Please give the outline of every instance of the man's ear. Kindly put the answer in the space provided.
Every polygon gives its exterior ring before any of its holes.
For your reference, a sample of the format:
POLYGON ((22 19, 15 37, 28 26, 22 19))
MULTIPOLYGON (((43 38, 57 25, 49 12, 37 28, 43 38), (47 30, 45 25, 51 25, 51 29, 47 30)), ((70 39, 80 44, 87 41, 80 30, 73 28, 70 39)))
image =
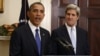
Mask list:
POLYGON ((45 17, 45 12, 44 15, 45 17))
POLYGON ((27 11, 27 15, 29 18, 29 11, 27 11))
POLYGON ((77 20, 79 20, 79 16, 77 16, 77 20))

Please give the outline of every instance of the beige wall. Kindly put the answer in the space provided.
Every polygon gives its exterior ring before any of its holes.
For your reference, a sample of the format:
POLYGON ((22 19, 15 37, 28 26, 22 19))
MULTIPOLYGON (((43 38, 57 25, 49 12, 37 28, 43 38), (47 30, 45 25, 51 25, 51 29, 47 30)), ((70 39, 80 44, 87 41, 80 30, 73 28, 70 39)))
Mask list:
POLYGON ((10 56, 8 55, 9 53, 9 40, 0 40, 0 56, 10 56))
MULTIPOLYGON (((0 13, 0 25, 7 24, 19 23, 18 22, 21 8, 21 0, 3 0, 4 2, 4 13, 0 13)), ((46 9, 46 11, 45 14, 46 12, 45 17, 41 25, 43 27, 50 31, 51 29, 51 0, 28 0, 29 4, 29 5, 34 2, 39 1, 41 1, 44 5, 46 9)))
MULTIPOLYGON (((19 12, 21 8, 21 0, 3 0, 4 2, 4 13, 0 13, 0 25, 7 24, 17 23, 18 21, 20 12, 19 12)), ((50 31, 51 29, 51 0, 28 0, 29 4, 29 5, 34 2, 39 1, 41 1, 44 5, 46 10, 45 13, 45 17, 41 25, 43 27, 50 31)), ((10 56, 8 55, 9 51, 9 40, 0 40, 0 56, 10 56)))

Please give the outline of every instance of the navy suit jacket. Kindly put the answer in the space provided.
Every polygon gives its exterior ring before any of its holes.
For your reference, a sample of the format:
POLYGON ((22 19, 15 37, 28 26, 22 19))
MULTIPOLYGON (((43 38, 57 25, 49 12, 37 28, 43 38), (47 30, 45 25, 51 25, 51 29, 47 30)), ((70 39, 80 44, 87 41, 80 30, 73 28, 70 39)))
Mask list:
MULTIPOLYGON (((71 44, 72 45, 69 35, 67 29, 65 25, 64 25, 60 27, 59 28, 52 31, 52 36, 51 34, 53 44, 52 42, 52 44, 53 48, 52 46, 53 50, 52 48, 52 54, 59 55, 75 55, 74 51, 72 46, 67 46, 71 44), (59 41, 59 40, 63 42, 64 44, 61 44, 59 41), (66 43, 67 40, 68 43, 66 43), (65 43, 67 45, 64 45, 65 43)), ((89 55, 90 54, 90 50, 88 42, 87 33, 86 31, 78 27, 76 27, 77 41, 76 55, 89 55)))
MULTIPOLYGON (((13 56, 39 56, 37 49, 36 43, 34 37, 30 28, 28 24, 24 25, 20 27, 17 28, 12 34, 12 35, 10 43, 10 54, 8 55, 13 56)), ((42 51, 41 49, 41 55, 43 55, 47 54, 48 50, 48 47, 50 35, 48 31, 40 27, 41 43, 42 48, 41 46, 42 51)))

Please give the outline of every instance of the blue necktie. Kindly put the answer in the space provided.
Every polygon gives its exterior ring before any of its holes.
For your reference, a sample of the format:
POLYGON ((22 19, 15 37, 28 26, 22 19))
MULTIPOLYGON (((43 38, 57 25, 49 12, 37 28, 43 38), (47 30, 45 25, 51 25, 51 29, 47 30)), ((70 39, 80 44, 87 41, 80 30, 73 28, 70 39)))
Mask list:
POLYGON ((40 56, 41 46, 41 42, 40 37, 38 31, 40 30, 36 29, 35 31, 36 33, 35 38, 38 49, 38 52, 40 56))

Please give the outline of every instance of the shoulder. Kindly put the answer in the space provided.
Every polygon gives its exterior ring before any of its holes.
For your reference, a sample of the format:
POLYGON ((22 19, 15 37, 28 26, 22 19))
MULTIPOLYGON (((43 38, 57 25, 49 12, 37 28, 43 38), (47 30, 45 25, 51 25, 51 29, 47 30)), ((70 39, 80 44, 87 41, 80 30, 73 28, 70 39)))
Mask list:
POLYGON ((77 26, 76 27, 76 28, 82 31, 87 31, 85 30, 84 29, 77 26))
POLYGON ((16 32, 20 33, 26 30, 28 29, 26 28, 29 28, 28 24, 24 24, 26 25, 23 25, 19 27, 18 27, 12 32, 16 32))
POLYGON ((50 32, 47 30, 41 27, 40 26, 40 31, 41 35, 44 34, 45 34, 46 37, 50 38, 50 32))
POLYGON ((87 31, 79 27, 75 27, 78 28, 76 29, 82 32, 87 32, 87 31))
POLYGON ((66 30, 66 29, 65 25, 63 25, 51 31, 54 32, 61 32, 66 30))
POLYGON ((21 30, 29 26, 27 25, 29 24, 24 24, 26 25, 23 25, 19 27, 18 27, 14 30, 21 30))
POLYGON ((49 31, 44 28, 40 27, 40 31, 47 33, 49 33, 49 31))

